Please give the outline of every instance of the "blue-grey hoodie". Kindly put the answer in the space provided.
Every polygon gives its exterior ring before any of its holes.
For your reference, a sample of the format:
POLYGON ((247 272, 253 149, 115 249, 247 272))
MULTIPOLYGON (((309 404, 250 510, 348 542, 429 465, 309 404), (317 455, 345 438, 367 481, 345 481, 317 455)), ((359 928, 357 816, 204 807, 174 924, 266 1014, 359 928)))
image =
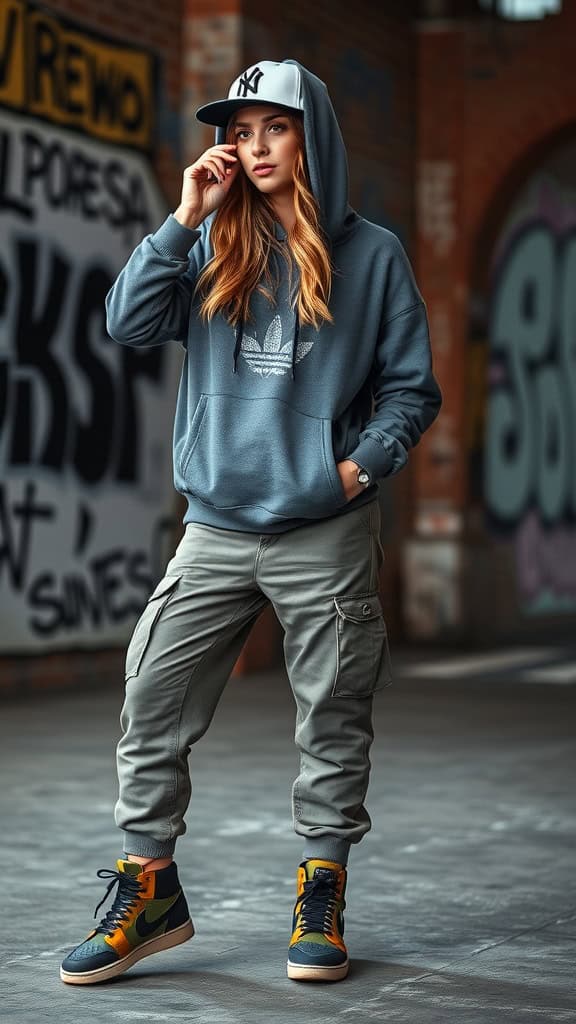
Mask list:
MULTIPOLYGON (((147 235, 134 251, 106 297, 107 327, 111 337, 122 344, 144 346, 179 341, 185 350, 174 425, 173 447, 175 488, 187 498, 188 506, 184 521, 249 532, 278 533, 331 516, 343 514, 375 498, 378 480, 403 468, 409 452, 438 414, 442 398, 433 374, 426 309, 404 249, 394 233, 361 217, 349 204, 348 165, 344 143, 325 84, 297 61, 288 62, 298 64, 303 80, 306 157, 311 186, 317 200, 335 271, 329 306, 335 322, 324 322, 318 329, 299 323, 288 288, 288 268, 284 258, 272 253, 279 279, 275 305, 256 290, 249 305, 253 320, 232 327, 220 313, 205 324, 199 317, 200 297, 193 294, 196 277, 212 255, 210 229, 215 214, 209 215, 196 231, 182 226, 171 213, 155 233, 147 235), (371 485, 348 501, 336 465, 347 458, 369 472, 371 485)), ((225 142, 224 128, 216 128, 215 145, 225 142)), ((275 237, 285 241, 287 232, 276 222, 275 237)))

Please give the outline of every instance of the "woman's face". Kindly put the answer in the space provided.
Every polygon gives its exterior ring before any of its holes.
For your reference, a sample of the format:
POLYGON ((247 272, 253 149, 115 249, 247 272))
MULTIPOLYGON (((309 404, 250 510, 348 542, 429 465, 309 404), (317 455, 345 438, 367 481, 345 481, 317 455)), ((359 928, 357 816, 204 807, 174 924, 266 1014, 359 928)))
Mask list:
POLYGON ((279 109, 271 105, 260 104, 240 108, 232 121, 232 141, 237 147, 237 155, 244 172, 259 191, 271 195, 293 190, 293 166, 299 147, 298 137, 289 117, 279 109), (260 165, 270 169, 258 171, 260 165))

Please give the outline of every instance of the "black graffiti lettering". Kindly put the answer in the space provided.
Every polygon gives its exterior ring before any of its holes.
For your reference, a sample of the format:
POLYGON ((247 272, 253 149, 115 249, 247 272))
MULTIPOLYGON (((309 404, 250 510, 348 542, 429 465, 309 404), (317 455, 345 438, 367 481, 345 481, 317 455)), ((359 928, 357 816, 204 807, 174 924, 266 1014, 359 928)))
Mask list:
POLYGON ((89 566, 93 576, 97 583, 100 605, 104 609, 108 619, 114 623, 123 621, 129 613, 129 607, 125 604, 115 604, 115 597, 123 582, 123 572, 125 573, 126 554, 121 550, 117 549, 109 552, 92 560, 89 566))
POLYGON ((38 135, 28 131, 23 134, 24 150, 24 188, 26 196, 34 196, 34 181, 41 181, 44 189, 44 198, 51 207, 57 210, 65 204, 74 206, 76 193, 72 176, 68 173, 66 152, 63 144, 55 139, 47 143, 38 135))
POLYGON ((33 195, 35 182, 42 182, 44 197, 51 207, 79 213, 85 220, 98 219, 98 209, 93 204, 93 197, 99 191, 97 178, 98 166, 97 162, 79 149, 67 150, 59 140, 53 140, 48 143, 30 131, 23 134, 24 154, 23 183, 26 195, 33 195))
POLYGON ((20 282, 15 303, 13 335, 15 347, 14 361, 0 360, 0 431, 7 432, 7 462, 11 467, 39 466, 61 474, 69 465, 80 480, 91 485, 107 478, 126 483, 137 483, 141 477, 142 413, 139 395, 143 379, 162 387, 167 356, 162 346, 137 350, 111 344, 105 325, 105 298, 113 280, 102 266, 89 266, 73 278, 71 263, 54 250, 46 257, 47 273, 40 275, 40 249, 34 241, 17 242, 15 264, 20 282), (67 305, 71 310, 71 353, 63 349, 60 332, 67 305), (42 277, 47 281, 39 296, 36 285, 42 277), (43 409, 42 424, 39 420, 40 403, 43 409))
POLYGON ((47 197, 49 204, 57 210, 61 207, 70 196, 74 199, 74 191, 70 186, 70 178, 68 174, 64 149, 59 142, 52 141, 42 153, 43 162, 40 170, 45 183, 47 197))
POLYGON ((8 403, 9 363, 4 359, 0 359, 0 436, 2 433, 7 413, 8 403))
POLYGON ((74 177, 74 166, 78 165, 79 169, 77 190, 81 204, 82 215, 88 220, 97 220, 99 216, 98 206, 95 202, 98 192, 98 165, 96 161, 77 151, 72 165, 74 177))
MULTIPOLYGON (((7 360, 3 358, 0 361, 0 436, 1 436, 8 409, 8 393, 9 365, 7 360)), ((0 317, 4 314, 6 306, 6 301, 8 289, 8 279, 0 262, 0 317)))
POLYGON ((114 228, 124 231, 127 244, 132 244, 138 232, 139 237, 151 230, 151 218, 148 207, 145 186, 141 174, 130 171, 119 159, 109 159, 102 162, 77 146, 67 146, 62 140, 54 139, 48 140, 31 130, 25 130, 17 137, 5 132, 0 134, 0 207, 10 208, 28 219, 33 217, 32 202, 76 214, 86 221, 103 220, 114 228), (22 174, 17 178, 10 174, 12 148, 21 145, 22 174))
MULTIPOLYGON (((5 583, 7 589, 23 594, 29 609, 28 627, 38 636, 49 637, 63 631, 69 635, 82 628, 104 629, 108 624, 119 624, 140 615, 155 581, 161 574, 166 561, 166 553, 160 550, 166 531, 174 532, 174 520, 161 516, 152 526, 150 551, 120 546, 98 552, 86 560, 80 557, 78 538, 70 537, 70 553, 62 551, 62 558, 74 553, 73 569, 60 573, 50 568, 35 572, 30 562, 32 550, 39 551, 37 533, 39 522, 54 520, 57 524, 58 505, 38 500, 36 483, 28 481, 19 499, 10 499, 7 486, 0 486, 0 583, 5 583)), ((82 551, 90 544, 92 515, 80 502, 77 516, 83 540, 82 551)))
POLYGON ((33 206, 15 195, 10 194, 12 145, 11 147, 12 137, 7 131, 0 131, 0 210, 10 211, 16 214, 22 219, 28 221, 32 220, 34 216, 33 206))
POLYGON ((106 199, 101 203, 100 214, 112 227, 128 231, 136 225, 140 233, 148 233, 151 229, 151 223, 146 198, 143 179, 136 173, 129 175, 126 181, 126 168, 116 161, 111 160, 101 169, 102 179, 106 199))
POLYGON ((95 58, 87 54, 87 67, 89 71, 92 85, 91 92, 92 108, 90 112, 92 118, 96 124, 100 122, 107 123, 113 123, 117 115, 117 101, 116 97, 118 73, 116 68, 109 62, 99 67, 95 58))
POLYGON ((27 379, 21 380, 15 379, 12 388, 12 404, 13 408, 11 424, 10 424, 12 439, 10 455, 10 461, 13 466, 29 465, 32 460, 34 412, 32 381, 27 379))
MULTIPOLYGON (((64 374, 51 351, 63 307, 65 291, 69 278, 70 267, 58 253, 52 253, 43 310, 39 313, 34 313, 39 304, 37 285, 40 276, 38 268, 38 248, 35 242, 21 241, 17 247, 17 261, 20 285, 15 326, 16 374, 23 372, 30 373, 46 390, 50 406, 45 442, 38 460, 40 465, 56 469, 61 468, 64 460, 68 411, 67 391, 64 374)), ((10 459, 11 465, 30 464, 33 460, 31 451, 24 451, 21 438, 13 430, 10 459)), ((16 392, 16 406, 14 425, 27 416, 33 425, 33 402, 29 409, 22 408, 22 402, 30 403, 30 396, 27 388, 16 392)))
POLYGON ((5 1, 0 7, 0 86, 5 104, 84 131, 89 134, 99 134, 108 145, 110 140, 149 145, 151 140, 150 108, 153 101, 153 83, 150 78, 158 61, 140 49, 135 49, 129 40, 126 47, 116 41, 103 39, 36 3, 28 4, 19 0, 5 1))
POLYGON ((125 228, 126 242, 130 241, 131 230, 136 224, 142 234, 150 230, 151 220, 147 202, 145 187, 139 173, 130 174, 119 160, 111 160, 100 164, 77 147, 68 147, 56 139, 49 142, 33 131, 25 131, 22 136, 23 152, 23 188, 26 199, 47 203, 50 207, 75 213, 87 220, 105 219, 112 227, 125 228))
POLYGON ((62 77, 64 104, 66 111, 70 114, 81 115, 83 112, 83 105, 79 102, 75 102, 72 94, 74 89, 78 89, 82 84, 82 67, 76 67, 74 62, 77 61, 81 63, 83 54, 82 48, 70 40, 66 40, 61 47, 63 60, 62 77))
MULTIPOLYGON (((74 432, 72 461, 80 479, 88 483, 93 483, 105 477, 110 464, 115 437, 115 426, 116 410, 114 381, 107 366, 98 357, 91 345, 91 328, 96 321, 101 344, 106 337, 104 298, 111 284, 108 275, 101 268, 90 268, 82 279, 74 321, 73 336, 74 355, 78 367, 83 371, 90 399, 82 405, 90 410, 85 422, 77 415, 74 432)), ((136 475, 136 457, 131 468, 136 475)))
POLYGON ((89 561, 86 567, 87 574, 69 573, 58 579, 54 573, 42 573, 35 578, 28 591, 28 600, 32 613, 29 620, 30 627, 34 633, 45 637, 52 636, 62 630, 74 630, 86 625, 99 629, 108 623, 121 623, 139 614, 152 585, 149 573, 143 573, 142 568, 147 562, 146 552, 141 551, 127 552, 119 548, 102 554, 89 561), (123 599, 122 591, 126 584, 135 584, 142 590, 142 599, 138 602, 128 597, 123 599))
POLYGON ((120 118, 125 129, 129 131, 137 131, 142 123, 144 112, 142 98, 140 91, 136 82, 132 79, 125 77, 121 83, 120 89, 118 90, 120 118))
POLYGON ((58 31, 54 23, 36 18, 30 36, 30 88, 32 101, 43 106, 57 107, 69 114, 82 116, 90 105, 88 112, 95 122, 121 125, 124 129, 138 131, 142 125, 145 111, 144 102, 139 86, 128 70, 108 61, 99 65, 97 57, 58 31))
POLYGON ((36 502, 36 485, 31 482, 26 484, 22 501, 15 501, 10 508, 7 488, 0 484, 0 581, 6 567, 11 587, 17 591, 21 591, 26 582, 33 529, 35 522, 54 519, 54 510, 51 506, 36 502))
POLYGON ((79 557, 87 546, 92 535, 94 524, 94 516, 90 508, 84 502, 80 501, 77 508, 77 521, 75 538, 73 550, 75 557, 79 557))
POLYGON ((58 37, 52 25, 46 21, 38 20, 31 25, 30 43, 34 57, 31 63, 31 72, 29 86, 32 100, 36 103, 48 102, 52 105, 63 107, 57 63, 58 51, 58 37))
MULTIPOLYGON (((31 132, 22 132, 22 187, 25 196, 29 198, 33 196, 33 187, 35 180, 43 178, 46 165, 45 146, 41 137, 31 132)), ((52 149, 54 150, 57 144, 53 142, 52 149)))
MULTIPOLYGON (((126 207, 123 187, 124 185, 125 170, 122 164, 115 160, 111 160, 102 167, 102 180, 106 197, 101 207, 101 214, 108 223, 114 227, 123 227, 126 222, 125 211, 126 207)), ((134 176, 133 186, 141 180, 134 176)), ((144 216, 146 221, 147 215, 144 201, 144 216)), ((142 188, 140 183, 140 193, 142 188)))
POLYGON ((117 65, 113 65, 109 62, 100 66, 92 56, 86 54, 86 65, 90 78, 91 116, 95 123, 103 122, 107 124, 121 124, 125 130, 137 131, 141 128, 145 114, 145 99, 136 80, 132 78, 128 72, 122 72, 117 65))
POLYGON ((0 315, 4 315, 6 310, 9 285, 9 277, 0 261, 0 315))
MULTIPOLYGON (((65 161, 61 177, 60 192, 57 198, 57 204, 65 206, 68 211, 75 212, 81 215, 84 220, 97 220, 99 215, 98 209, 93 200, 98 191, 97 173, 98 169, 97 163, 79 150, 75 150, 69 155, 63 154, 65 161)), ((47 179, 49 183, 53 175, 49 175, 47 179)))
POLYGON ((106 187, 106 195, 112 202, 102 201, 99 208, 99 216, 112 227, 123 231, 127 244, 133 237, 140 236, 151 231, 151 223, 143 181, 140 175, 133 173, 126 178, 126 169, 122 167, 115 167, 113 161, 102 169, 103 181, 106 187))
POLYGON ((62 620, 63 614, 61 602, 53 595, 54 576, 51 572, 38 575, 32 584, 28 593, 28 602, 33 609, 51 613, 45 621, 34 616, 30 617, 30 625, 33 631, 40 635, 50 635, 55 631, 62 620))
POLYGON ((101 626, 103 619, 103 609, 99 594, 92 591, 88 582, 81 576, 67 576, 62 579, 63 597, 61 604, 62 608, 62 621, 58 624, 69 629, 74 628, 88 620, 91 625, 95 627, 101 626))

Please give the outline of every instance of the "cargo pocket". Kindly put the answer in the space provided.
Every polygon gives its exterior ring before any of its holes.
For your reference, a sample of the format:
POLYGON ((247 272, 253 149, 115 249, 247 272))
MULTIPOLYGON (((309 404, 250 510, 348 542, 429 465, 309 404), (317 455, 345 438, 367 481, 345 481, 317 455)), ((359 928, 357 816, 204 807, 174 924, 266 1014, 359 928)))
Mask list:
POLYGON ((153 629, 164 607, 181 579, 181 575, 163 577, 149 598, 147 604, 136 625, 126 654, 125 677, 127 679, 138 674, 142 659, 148 646, 153 629))
POLYGON ((378 591, 359 595, 334 597, 336 612, 337 660, 336 675, 332 690, 332 697, 365 697, 391 684, 392 676, 387 633, 378 591))

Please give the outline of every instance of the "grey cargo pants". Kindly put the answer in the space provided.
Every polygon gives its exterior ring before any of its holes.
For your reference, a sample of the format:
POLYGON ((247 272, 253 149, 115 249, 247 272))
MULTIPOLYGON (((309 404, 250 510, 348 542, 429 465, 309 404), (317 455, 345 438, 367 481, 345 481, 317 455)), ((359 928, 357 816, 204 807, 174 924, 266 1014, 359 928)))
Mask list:
POLYGON ((373 693, 391 683, 388 642, 378 590, 378 571, 384 557, 380 541, 380 510, 376 500, 344 514, 277 534, 253 534, 190 523, 137 624, 127 651, 125 699, 120 718, 122 733, 117 750, 119 797, 115 807, 115 823, 123 830, 124 852, 157 858, 173 854, 176 839, 186 832, 185 816, 191 793, 188 758, 192 744, 204 734, 250 629, 265 606, 271 601, 283 629, 285 663, 297 708, 295 738, 300 755, 300 772, 292 787, 294 831, 305 838, 304 855, 346 862, 350 844, 358 843, 372 825, 364 804, 369 778, 373 693))

